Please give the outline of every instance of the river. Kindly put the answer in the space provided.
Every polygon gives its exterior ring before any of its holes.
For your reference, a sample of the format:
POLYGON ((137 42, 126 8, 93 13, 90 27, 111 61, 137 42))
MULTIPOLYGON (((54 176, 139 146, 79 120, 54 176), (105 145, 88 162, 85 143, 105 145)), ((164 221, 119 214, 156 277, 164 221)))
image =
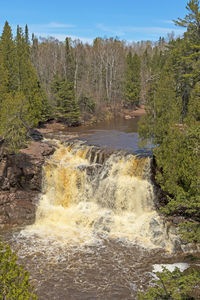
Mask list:
POLYGON ((20 261, 31 274, 31 281, 35 286, 39 299, 94 300, 136 299, 137 292, 144 290, 155 277, 154 270, 158 270, 162 264, 172 264, 177 263, 180 268, 184 269, 194 264, 188 261, 184 254, 172 252, 177 236, 168 233, 164 222, 156 212, 154 206, 155 195, 153 186, 150 179, 151 165, 148 149, 141 151, 138 147, 137 125, 138 118, 129 120, 117 119, 91 127, 72 128, 67 132, 63 131, 46 137, 58 140, 57 149, 53 156, 46 161, 43 174, 43 189, 38 206, 35 224, 29 226, 1 232, 3 240, 8 241, 17 253, 20 261), (66 136, 71 137, 71 142, 59 143, 66 136))
POLYGON ((146 147, 146 149, 139 147, 139 139, 137 131, 139 121, 140 117, 136 117, 127 120, 123 118, 118 118, 110 119, 110 120, 98 122, 98 123, 85 126, 84 125, 77 127, 72 127, 66 130, 54 132, 55 133, 47 135, 47 137, 54 138, 63 139, 67 138, 71 135, 72 139, 77 138, 87 142, 88 144, 95 145, 109 149, 118 149, 118 150, 122 149, 126 150, 130 152, 143 152, 150 148, 150 146, 146 147))

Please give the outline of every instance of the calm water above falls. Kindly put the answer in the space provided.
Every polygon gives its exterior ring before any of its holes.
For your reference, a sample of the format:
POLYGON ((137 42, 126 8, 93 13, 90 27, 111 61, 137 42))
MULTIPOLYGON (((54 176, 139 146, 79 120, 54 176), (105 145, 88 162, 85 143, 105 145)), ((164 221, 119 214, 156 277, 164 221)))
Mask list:
MULTIPOLYGON (((135 118, 127 120, 123 118, 119 118, 113 119, 95 124, 96 125, 87 126, 73 127, 68 130, 66 134, 71 134, 76 137, 80 137, 81 140, 85 141, 89 144, 107 148, 112 149, 124 149, 130 152, 140 151, 144 151, 138 147, 139 138, 138 135, 137 130, 139 119, 139 117, 135 117, 135 118)), ((65 132, 59 132, 58 137, 65 134, 65 132)))
MULTIPOLYGON (((182 262, 184 257, 169 254, 176 237, 167 233, 165 225, 154 209, 154 193, 150 178, 151 159, 147 157, 139 157, 119 151, 107 155, 99 148, 82 144, 79 140, 65 145, 58 144, 58 148, 52 157, 48 159, 44 167, 43 190, 38 207, 35 224, 14 232, 2 232, 3 239, 9 241, 14 249, 18 252, 20 262, 24 264, 31 274, 32 282, 35 284, 39 299, 91 300, 96 299, 106 300, 113 299, 136 299, 137 291, 142 290, 153 278, 152 272, 155 264, 163 263, 182 262)), ((81 133, 92 145, 92 136, 95 129, 86 129, 80 128, 81 133)), ((123 126, 124 134, 128 135, 128 128, 123 126)), ((110 130, 108 134, 112 139, 114 131, 110 130)), ((122 130, 115 127, 115 131, 122 130)), ((112 141, 111 148, 115 148, 112 141)), ((102 135, 101 141, 105 140, 102 135)), ((77 131, 74 127, 73 132, 77 131)))

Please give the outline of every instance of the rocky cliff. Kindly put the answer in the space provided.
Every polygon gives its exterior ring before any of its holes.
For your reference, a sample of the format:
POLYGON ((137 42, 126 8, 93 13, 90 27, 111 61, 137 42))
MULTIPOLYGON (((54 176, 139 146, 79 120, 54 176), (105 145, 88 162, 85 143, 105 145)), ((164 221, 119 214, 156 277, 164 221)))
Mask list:
POLYGON ((42 167, 46 156, 51 155, 54 151, 54 147, 49 143, 42 141, 34 141, 25 149, 21 150, 19 154, 8 154, 4 148, 4 142, 0 140, 0 229, 9 226, 30 224, 34 222, 36 207, 41 190, 42 180, 42 167))

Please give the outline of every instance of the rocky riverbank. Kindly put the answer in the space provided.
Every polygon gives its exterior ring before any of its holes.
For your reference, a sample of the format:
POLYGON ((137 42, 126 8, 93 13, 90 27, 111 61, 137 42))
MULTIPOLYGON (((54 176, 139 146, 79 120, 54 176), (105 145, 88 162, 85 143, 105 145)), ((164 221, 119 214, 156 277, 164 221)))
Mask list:
POLYGON ((10 226, 30 224, 34 222, 36 207, 41 190, 42 180, 42 167, 47 156, 51 155, 54 151, 54 146, 43 141, 33 141, 26 149, 22 149, 19 154, 12 155, 7 153, 4 148, 3 140, 0 145, 0 228, 4 228, 10 226))

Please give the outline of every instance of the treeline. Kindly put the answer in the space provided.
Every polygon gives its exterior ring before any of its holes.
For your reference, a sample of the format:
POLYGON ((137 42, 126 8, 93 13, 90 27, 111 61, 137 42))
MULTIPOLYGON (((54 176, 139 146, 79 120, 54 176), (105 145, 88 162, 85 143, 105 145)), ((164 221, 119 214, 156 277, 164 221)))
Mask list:
POLYGON ((184 216, 188 220, 180 225, 180 230, 184 239, 196 242, 200 242, 200 138, 200 12, 199 1, 195 0, 190 0, 187 4, 186 8, 188 13, 184 19, 179 18, 175 23, 179 26, 186 27, 187 30, 183 37, 169 43, 165 52, 161 59, 155 63, 152 73, 152 77, 147 88, 146 114, 140 125, 139 132, 143 141, 151 139, 152 143, 155 145, 154 152, 158 168, 156 177, 162 188, 167 194, 167 205, 163 207, 162 211, 168 215, 184 216))
MULTIPOLYGON (((140 104, 145 102, 147 82, 154 76, 152 72, 154 64, 158 64, 165 52, 167 44, 163 37, 157 43, 149 42, 140 42, 129 45, 122 41, 112 38, 96 38, 92 45, 84 44, 79 40, 73 41, 67 37, 64 43, 51 37, 47 39, 32 36, 32 41, 29 40, 28 28, 27 24, 24 30, 18 26, 16 37, 12 35, 11 27, 6 21, 0 40, 0 136, 6 139, 8 147, 11 151, 15 151, 24 145, 29 136, 30 129, 42 122, 52 118, 64 122, 70 126, 76 126, 82 121, 87 120, 94 116, 96 120, 103 119, 118 112, 122 107, 133 108, 140 104)), ((173 40, 173 34, 168 38, 173 40)))
MULTIPOLYGON (((93 115, 97 119, 104 119, 116 113, 123 107, 132 108, 145 102, 147 82, 152 79, 152 66, 162 57, 167 45, 166 41, 162 38, 156 43, 148 41, 129 44, 114 38, 105 39, 96 38, 92 45, 84 44, 79 40, 72 41, 68 36, 63 43, 51 37, 46 39, 33 36, 29 41, 28 29, 27 24, 24 31, 18 25, 17 34, 13 39, 11 28, 6 21, 0 40, 0 72, 1 76, 0 87, 0 135, 6 138, 10 150, 20 149, 28 137, 28 133, 32 127, 37 126, 39 122, 53 118, 64 122, 70 126, 76 126, 82 121, 90 119, 93 115)), ((173 40, 173 34, 168 38, 173 40)))
POLYGON ((92 45, 84 44, 79 40, 72 41, 70 38, 66 38, 65 42, 61 42, 51 37, 47 38, 38 38, 33 35, 32 37, 31 60, 46 91, 51 104, 55 106, 55 99, 54 90, 51 85, 59 78, 72 82, 77 101, 83 117, 88 118, 88 114, 105 114, 105 107, 112 111, 116 111, 123 105, 133 107, 138 104, 145 101, 146 83, 151 76, 151 70, 150 61, 155 52, 159 53, 165 49, 167 42, 162 38, 156 43, 148 41, 144 42, 133 43, 128 46, 126 42, 113 38, 96 38, 92 45))

